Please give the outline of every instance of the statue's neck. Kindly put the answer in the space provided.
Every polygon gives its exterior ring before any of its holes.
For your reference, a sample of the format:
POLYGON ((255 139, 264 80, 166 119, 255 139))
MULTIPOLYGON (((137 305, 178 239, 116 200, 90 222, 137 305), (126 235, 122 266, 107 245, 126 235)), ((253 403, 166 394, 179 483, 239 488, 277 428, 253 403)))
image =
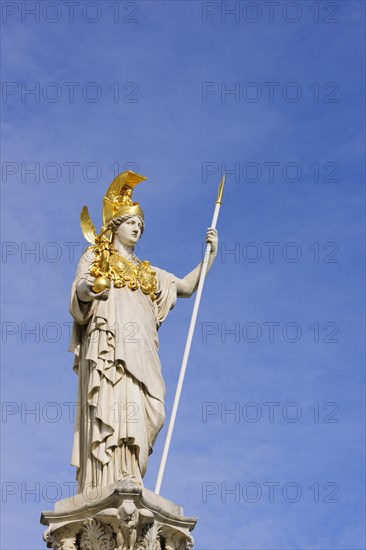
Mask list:
POLYGON ((116 249, 120 255, 128 259, 134 258, 135 256, 134 251, 134 247, 129 246, 121 242, 117 239, 115 239, 113 244, 116 249))

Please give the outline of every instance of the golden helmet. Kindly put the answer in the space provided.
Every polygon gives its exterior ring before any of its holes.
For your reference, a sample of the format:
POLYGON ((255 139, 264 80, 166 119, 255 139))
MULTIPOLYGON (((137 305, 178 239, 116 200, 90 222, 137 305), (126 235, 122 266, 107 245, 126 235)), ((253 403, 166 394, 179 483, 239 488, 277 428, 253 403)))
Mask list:
POLYGON ((128 214, 139 215, 144 221, 144 215, 138 203, 132 201, 132 191, 137 184, 147 179, 146 177, 129 170, 118 175, 113 181, 109 187, 103 200, 103 225, 105 226, 114 218, 128 214))

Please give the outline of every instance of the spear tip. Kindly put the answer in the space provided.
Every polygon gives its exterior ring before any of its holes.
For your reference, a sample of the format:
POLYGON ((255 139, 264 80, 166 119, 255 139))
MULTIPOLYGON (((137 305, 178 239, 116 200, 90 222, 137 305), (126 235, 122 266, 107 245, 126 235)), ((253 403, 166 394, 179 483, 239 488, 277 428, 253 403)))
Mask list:
POLYGON ((216 203, 222 204, 223 193, 224 191, 225 178, 225 174, 224 174, 221 179, 218 189, 218 194, 217 198, 216 203))

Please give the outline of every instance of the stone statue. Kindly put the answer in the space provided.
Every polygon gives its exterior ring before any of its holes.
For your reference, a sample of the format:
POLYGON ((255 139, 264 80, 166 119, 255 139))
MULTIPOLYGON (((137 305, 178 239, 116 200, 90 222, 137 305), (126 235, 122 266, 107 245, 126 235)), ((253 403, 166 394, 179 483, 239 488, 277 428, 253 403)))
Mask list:
MULTIPOLYGON (((78 392, 72 464, 76 466, 79 494, 87 487, 102 487, 127 479, 142 487, 142 479, 146 471, 148 458, 165 418, 164 407, 165 390, 158 353, 158 329, 176 303, 177 297, 186 298, 192 296, 198 285, 201 263, 182 279, 171 273, 140 260, 134 253, 134 248, 144 232, 144 216, 139 204, 131 200, 133 188, 146 178, 129 171, 118 175, 109 188, 103 202, 103 228, 98 236, 84 206, 81 217, 82 231, 92 246, 81 256, 72 289, 70 309, 74 322, 71 350, 75 355, 74 368, 78 375, 78 392)), ((205 241, 212 244, 208 264, 209 270, 217 253, 218 241, 216 229, 208 228, 205 241)))

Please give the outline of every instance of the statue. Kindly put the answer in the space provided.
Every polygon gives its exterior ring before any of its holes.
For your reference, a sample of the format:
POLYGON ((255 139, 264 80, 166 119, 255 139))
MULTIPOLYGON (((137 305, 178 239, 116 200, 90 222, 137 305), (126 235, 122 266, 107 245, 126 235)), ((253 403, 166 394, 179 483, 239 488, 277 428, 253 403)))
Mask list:
MULTIPOLYGON (((91 245, 81 257, 72 287, 70 309, 74 322, 71 350, 75 355, 74 368, 78 375, 78 392, 72 463, 76 468, 79 494, 87 487, 102 487, 124 480, 132 480, 142 488, 147 462, 157 436, 165 420, 164 403, 165 389, 158 352, 158 329, 179 298, 189 298, 197 289, 202 263, 181 279, 171 273, 140 260, 134 253, 134 248, 145 230, 144 215, 138 203, 132 201, 132 192, 135 186, 146 178, 128 170, 117 176, 110 186, 103 201, 103 228, 98 236, 85 206, 82 211, 81 222, 83 233, 91 245)), ((209 228, 205 240, 212 245, 206 270, 211 269, 218 247, 217 229, 209 228)))

